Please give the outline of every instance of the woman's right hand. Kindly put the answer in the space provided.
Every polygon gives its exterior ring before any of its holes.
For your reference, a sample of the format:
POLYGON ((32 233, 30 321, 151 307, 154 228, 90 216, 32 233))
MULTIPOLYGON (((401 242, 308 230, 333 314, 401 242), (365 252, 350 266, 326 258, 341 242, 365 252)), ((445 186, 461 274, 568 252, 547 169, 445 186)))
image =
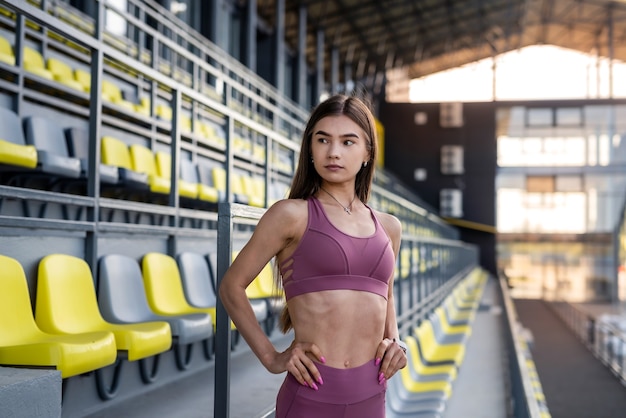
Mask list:
POLYGON ((323 384, 323 379, 313 360, 314 358, 321 363, 325 363, 325 359, 319 347, 313 343, 299 342, 294 341, 286 350, 281 353, 277 353, 269 366, 267 367, 270 372, 278 374, 286 371, 292 374, 300 384, 307 386, 318 391, 318 385, 323 384))

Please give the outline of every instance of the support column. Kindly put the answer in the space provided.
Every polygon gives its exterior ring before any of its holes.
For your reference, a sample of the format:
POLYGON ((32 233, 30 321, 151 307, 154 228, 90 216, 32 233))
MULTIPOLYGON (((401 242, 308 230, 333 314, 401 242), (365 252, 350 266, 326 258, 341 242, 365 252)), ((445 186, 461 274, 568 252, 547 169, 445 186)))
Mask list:
POLYGON ((257 42, 256 38, 257 30, 257 0, 248 0, 247 4, 245 36, 245 51, 244 62, 247 67, 256 73, 257 65, 257 42))
POLYGON ((275 39, 276 62, 275 71, 275 85, 279 92, 283 93, 286 91, 285 86, 285 62, 286 56, 285 49, 285 0, 276 0, 276 16, 275 39))
POLYGON ((330 91, 332 95, 338 93, 339 87, 339 50, 337 46, 333 45, 331 52, 331 80, 330 91))
POLYGON ((344 64, 344 91, 347 95, 348 94, 354 89, 354 82, 352 78, 352 63, 347 61, 344 64))
POLYGON ((212 0, 209 7, 210 14, 207 18, 211 21, 209 32, 210 40, 225 51, 229 51, 228 28, 228 17, 223 2, 225 0, 212 0))
POLYGON ((300 5, 299 10, 298 35, 298 48, 297 53, 296 74, 295 101, 301 106, 306 107, 307 68, 306 57, 307 22, 307 9, 305 5, 300 5))
POLYGON ((608 73, 608 78, 609 88, 608 97, 613 99, 613 89, 614 85, 613 80, 613 74, 614 52, 614 40, 613 34, 614 30, 613 19, 613 5, 609 4, 607 7, 608 22, 607 23, 607 36, 608 56, 609 60, 608 73))
POLYGON ((315 96, 312 101, 314 105, 319 103, 321 94, 324 90, 324 44, 325 42, 323 29, 319 28, 316 33, 316 81, 314 91, 315 96))

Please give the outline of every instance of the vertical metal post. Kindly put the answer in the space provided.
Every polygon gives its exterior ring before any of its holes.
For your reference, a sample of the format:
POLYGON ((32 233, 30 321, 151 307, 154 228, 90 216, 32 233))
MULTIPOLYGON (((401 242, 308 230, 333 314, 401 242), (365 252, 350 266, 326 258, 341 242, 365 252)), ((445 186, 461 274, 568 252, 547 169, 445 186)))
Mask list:
MULTIPOLYGON (((95 35, 98 41, 97 49, 91 51, 91 77, 89 111, 89 139, 88 152, 87 195, 94 198, 94 206, 87 209, 87 221, 94 222, 94 226, 99 220, 99 206, 100 184, 99 168, 100 162, 100 133, 102 114, 102 99, 101 95, 104 61, 102 48, 103 44, 103 34, 105 18, 105 11, 104 2, 100 1, 95 11, 95 35)), ((98 252, 97 245, 98 239, 96 227, 93 231, 87 231, 85 243, 85 260, 90 266, 95 276, 96 273, 98 252)))
MULTIPOLYGON (((229 418, 230 396, 230 354, 231 340, 230 319, 221 300, 218 295, 216 309, 215 361, 214 418, 229 418)), ((218 205, 217 256, 217 289, 221 285, 222 279, 230 264, 232 249, 233 221, 231 211, 231 203, 221 201, 218 205)))
POLYGON ((248 0, 247 5, 247 12, 245 40, 245 63, 252 71, 256 72, 257 68, 257 43, 256 39, 257 29, 257 0, 248 0))
POLYGON ((608 56, 609 60, 608 72, 609 91, 608 97, 612 99, 613 97, 613 89, 614 85, 613 78, 614 52, 614 38, 613 34, 614 30, 613 19, 613 4, 609 3, 607 7, 607 17, 608 21, 607 24, 608 28, 607 33, 608 56))
POLYGON ((286 90, 285 85, 285 62, 286 58, 285 45, 285 0, 277 0, 275 3, 276 10, 275 39, 275 49, 276 53, 275 62, 276 63, 275 70, 275 85, 279 92, 283 94, 286 90))
POLYGON ((338 86, 339 82, 339 51, 338 46, 334 45, 331 49, 331 75, 330 90, 332 94, 336 94, 339 90, 338 86))
POLYGON ((299 8, 298 35, 297 66, 297 76, 296 95, 295 99, 297 103, 303 107, 305 107, 306 99, 307 76, 306 61, 306 51, 307 29, 307 7, 302 3, 299 8))
POLYGON ((325 44, 324 36, 324 32, 322 28, 318 28, 316 35, 316 80, 315 87, 314 91, 315 95, 313 98, 313 104, 316 104, 320 102, 320 97, 324 89, 324 42, 325 44))
MULTIPOLYGON (((174 89, 170 105, 172 109, 172 116, 170 138, 171 139, 170 146, 171 163, 170 168, 170 191, 168 199, 169 206, 175 208, 175 214, 170 219, 170 227, 177 227, 179 222, 179 187, 180 157, 180 128, 181 106, 181 93, 179 89, 174 89)), ((168 251, 170 255, 175 256, 177 251, 177 237, 175 233, 169 236, 168 241, 168 251)))

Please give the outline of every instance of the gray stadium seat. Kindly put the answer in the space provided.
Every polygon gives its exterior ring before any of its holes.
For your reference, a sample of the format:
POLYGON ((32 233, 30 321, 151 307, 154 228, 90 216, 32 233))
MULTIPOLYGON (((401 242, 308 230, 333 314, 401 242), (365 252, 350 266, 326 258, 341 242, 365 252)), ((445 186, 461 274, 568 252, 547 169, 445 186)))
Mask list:
POLYGON ((118 254, 109 254, 100 258, 99 263, 98 286, 98 303, 103 317, 110 322, 117 323, 132 323, 156 321, 164 321, 169 323, 175 342, 175 347, 213 338, 213 329, 211 317, 207 314, 199 313, 172 316, 155 314, 150 308, 146 297, 141 270, 138 262, 129 256, 118 254))
POLYGON ((38 158, 38 165, 43 172, 50 174, 73 178, 79 178, 81 174, 81 164, 79 159, 70 157, 68 151, 64 133, 62 127, 56 124, 53 120, 38 116, 29 116, 24 119, 24 130, 27 143, 36 147, 38 158))
MULTIPOLYGON (((216 271, 207 263, 207 259, 201 254, 190 252, 185 252, 179 254, 176 258, 178 262, 186 298, 191 305, 198 307, 215 306, 216 302, 216 290, 213 278, 216 271)), ((259 323, 262 323, 268 319, 269 314, 267 304, 264 300, 251 300, 252 308, 259 323)))
POLYGON ((181 316, 170 316, 158 315, 152 312, 146 299, 140 267, 138 262, 129 256, 117 254, 111 254, 101 257, 99 261, 98 294, 99 306, 104 317, 112 322, 123 323, 129 323, 155 321, 167 321, 172 329, 172 335, 178 338, 178 344, 188 344, 208 338, 212 336, 212 328, 211 319, 208 314, 189 314, 181 316))

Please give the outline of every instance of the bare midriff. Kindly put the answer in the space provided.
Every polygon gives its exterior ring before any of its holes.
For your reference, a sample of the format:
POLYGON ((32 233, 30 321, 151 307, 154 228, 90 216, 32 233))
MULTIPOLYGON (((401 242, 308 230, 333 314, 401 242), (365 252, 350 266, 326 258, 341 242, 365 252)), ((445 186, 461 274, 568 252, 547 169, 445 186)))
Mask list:
POLYGON ((327 366, 338 368, 351 368, 360 366, 374 359, 379 344, 384 336, 387 300, 379 295, 363 291, 347 290, 329 290, 300 295, 291 299, 288 304, 289 310, 295 333, 295 342, 309 342, 317 345, 325 358, 327 366))

